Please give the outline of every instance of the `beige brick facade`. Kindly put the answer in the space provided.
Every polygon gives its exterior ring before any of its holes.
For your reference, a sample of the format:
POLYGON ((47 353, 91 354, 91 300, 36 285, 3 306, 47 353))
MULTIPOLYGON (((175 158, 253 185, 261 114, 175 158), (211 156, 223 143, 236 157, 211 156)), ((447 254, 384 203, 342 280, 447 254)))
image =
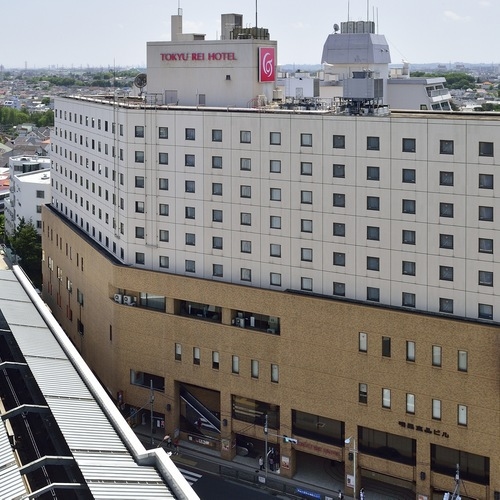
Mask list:
MULTIPOLYGON (((179 424, 179 382, 218 391, 220 395, 220 416, 227 421, 220 438, 232 441, 236 432, 263 440, 263 429, 232 418, 232 394, 279 405, 280 423, 277 434, 292 435, 292 409, 343 422, 346 436, 357 436, 360 426, 416 440, 416 466, 410 466, 360 452, 358 463, 362 473, 382 474, 412 483, 417 493, 430 495, 433 488, 449 489, 452 478, 431 470, 431 443, 489 458, 490 477, 489 486, 468 481, 466 494, 475 498, 492 498, 500 488, 500 334, 497 326, 461 320, 303 294, 273 291, 127 267, 113 260, 49 208, 43 207, 43 297, 70 338, 113 397, 122 390, 126 402, 141 408, 149 399, 148 388, 131 385, 130 370, 152 373, 165 379, 165 392, 155 391, 154 410, 165 415, 165 428, 174 430, 179 424), (280 335, 234 326, 232 320, 240 309, 280 319, 280 335), (166 297, 166 312, 118 304, 113 299, 115 293, 137 296, 142 292, 166 297), (222 307, 221 323, 180 314, 180 300, 222 307), (458 350, 467 351, 467 372, 457 370, 458 350), (432 365, 432 346, 441 346, 442 363, 439 368, 432 365), (457 425, 457 405, 467 407, 467 425, 457 425), (442 401, 441 420, 432 419, 432 399, 442 401), (359 402, 359 383, 367 383, 367 404, 359 402), (415 342, 415 361, 407 361, 407 341, 415 342), (391 389, 390 409, 382 406, 383 388, 391 389), (415 413, 407 413, 406 394, 415 396, 415 413), (382 355, 382 336, 390 338, 390 357, 382 355), (359 346, 359 332, 367 333, 367 351, 361 352, 359 346), (233 355, 240 356, 240 374, 231 373, 233 355), (251 378, 251 360, 259 360, 259 378, 251 378), (279 382, 271 382, 271 364, 279 365, 279 382), (175 343, 182 345, 182 361, 175 361, 175 343), (212 351, 219 352, 219 370, 212 367, 212 351), (193 364, 194 347, 200 348, 200 364, 193 364), (78 290, 83 297, 83 306, 77 303, 78 290), (84 326, 83 335, 78 333, 78 320, 84 326), (68 291, 68 279, 73 291, 68 291)), ((346 460, 346 448, 299 438, 298 445, 281 444, 281 454, 290 457, 290 470, 282 473, 292 475, 296 467, 295 450, 346 462, 346 471, 352 470, 352 463, 346 460)), ((220 453, 230 459, 235 450, 220 453)))

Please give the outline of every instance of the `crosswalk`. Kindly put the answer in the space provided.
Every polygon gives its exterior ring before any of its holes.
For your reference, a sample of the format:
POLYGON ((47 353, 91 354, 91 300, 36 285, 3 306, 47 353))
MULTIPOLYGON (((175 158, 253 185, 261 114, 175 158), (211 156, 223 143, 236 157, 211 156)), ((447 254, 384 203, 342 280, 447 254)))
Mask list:
POLYGON ((178 467, 178 469, 182 474, 187 481, 191 486, 198 480, 202 477, 202 475, 195 472, 191 471, 178 467))

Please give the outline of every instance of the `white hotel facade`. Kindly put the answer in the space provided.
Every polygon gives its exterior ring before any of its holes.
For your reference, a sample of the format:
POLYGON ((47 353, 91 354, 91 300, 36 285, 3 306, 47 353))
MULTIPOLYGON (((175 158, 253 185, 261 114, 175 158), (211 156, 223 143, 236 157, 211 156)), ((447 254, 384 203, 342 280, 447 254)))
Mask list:
POLYGON ((265 38, 209 41, 177 31, 171 42, 149 42, 147 84, 144 97, 127 98, 63 97, 55 99, 55 135, 52 142, 52 204, 44 212, 44 297, 67 332, 112 393, 125 392, 127 402, 139 406, 144 396, 130 374, 144 371, 164 380, 155 408, 167 427, 178 427, 182 419, 178 383, 201 386, 220 395, 218 414, 223 416, 221 457, 232 458, 234 436, 242 434, 263 440, 259 425, 251 431, 239 425, 234 403, 235 395, 280 406, 283 421, 277 432, 300 438, 297 446, 281 445, 291 475, 300 465, 302 433, 294 412, 300 410, 341 423, 342 433, 314 453, 347 464, 343 438, 354 434, 360 445, 358 478, 370 472, 432 498, 447 488, 448 466, 439 463, 441 445, 425 434, 409 433, 404 423, 420 417, 423 427, 449 427, 450 464, 466 455, 479 463, 468 477, 477 498, 491 498, 500 489, 499 434, 500 413, 499 374, 500 269, 499 190, 500 118, 493 114, 434 113, 387 110, 382 99, 364 99, 368 113, 351 115, 338 100, 307 110, 299 105, 287 110, 273 100, 277 43, 265 38), (379 455, 365 439, 362 427, 416 441, 407 469, 379 455), (133 313, 113 300, 115 294, 132 296, 142 324, 150 324, 155 344, 126 346, 127 326, 118 319, 133 313), (217 329, 213 337, 195 334, 203 320, 199 317, 176 324, 184 303, 211 305, 217 329), (269 322, 260 341, 249 327, 234 334, 236 311, 251 311, 254 299, 269 322), (371 362, 364 358, 367 336, 385 345, 389 329, 394 346, 401 344, 403 364, 382 366, 388 356, 384 349, 371 362), (247 350, 236 358, 249 366, 247 380, 235 381, 235 353, 240 345, 247 350), (258 386, 259 363, 273 365, 272 384, 258 386), (148 310, 148 299, 162 302, 162 322, 148 310), (438 371, 441 349, 449 355, 446 376, 438 371), (369 405, 361 393, 368 378, 374 386, 369 405), (310 346, 318 347, 318 357, 297 356, 310 346), (266 53, 275 61, 269 74, 261 61, 266 53), (325 399, 346 402, 342 409, 327 407, 325 399), (345 358, 335 369, 320 367, 338 357, 345 358), (419 370, 415 375, 415 343, 419 370), (326 383, 310 384, 310 376, 326 383))

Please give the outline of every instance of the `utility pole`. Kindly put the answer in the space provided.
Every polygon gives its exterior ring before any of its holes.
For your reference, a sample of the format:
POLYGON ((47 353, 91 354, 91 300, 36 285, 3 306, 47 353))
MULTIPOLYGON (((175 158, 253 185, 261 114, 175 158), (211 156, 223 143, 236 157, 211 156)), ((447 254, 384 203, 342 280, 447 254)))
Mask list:
POLYGON ((154 397, 153 382, 154 381, 150 380, 150 421, 151 441, 151 445, 154 445, 153 428, 153 422, 154 424, 153 415, 153 408, 155 396, 154 397))
POLYGON ((265 417, 264 433, 265 435, 265 475, 267 481, 268 471, 268 416, 266 412, 265 417))

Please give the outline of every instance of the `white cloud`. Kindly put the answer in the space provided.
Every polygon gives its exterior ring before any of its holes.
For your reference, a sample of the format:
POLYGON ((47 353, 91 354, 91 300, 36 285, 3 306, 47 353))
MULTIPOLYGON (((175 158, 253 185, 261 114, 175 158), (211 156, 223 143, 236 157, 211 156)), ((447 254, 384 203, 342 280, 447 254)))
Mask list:
POLYGON ((489 7, 491 6, 491 2, 488 0, 482 0, 478 2, 481 7, 489 7))
POLYGON ((445 10, 447 11, 444 11, 444 16, 445 18, 454 22, 467 22, 473 19, 469 16, 461 16, 455 12, 449 10, 445 10))

